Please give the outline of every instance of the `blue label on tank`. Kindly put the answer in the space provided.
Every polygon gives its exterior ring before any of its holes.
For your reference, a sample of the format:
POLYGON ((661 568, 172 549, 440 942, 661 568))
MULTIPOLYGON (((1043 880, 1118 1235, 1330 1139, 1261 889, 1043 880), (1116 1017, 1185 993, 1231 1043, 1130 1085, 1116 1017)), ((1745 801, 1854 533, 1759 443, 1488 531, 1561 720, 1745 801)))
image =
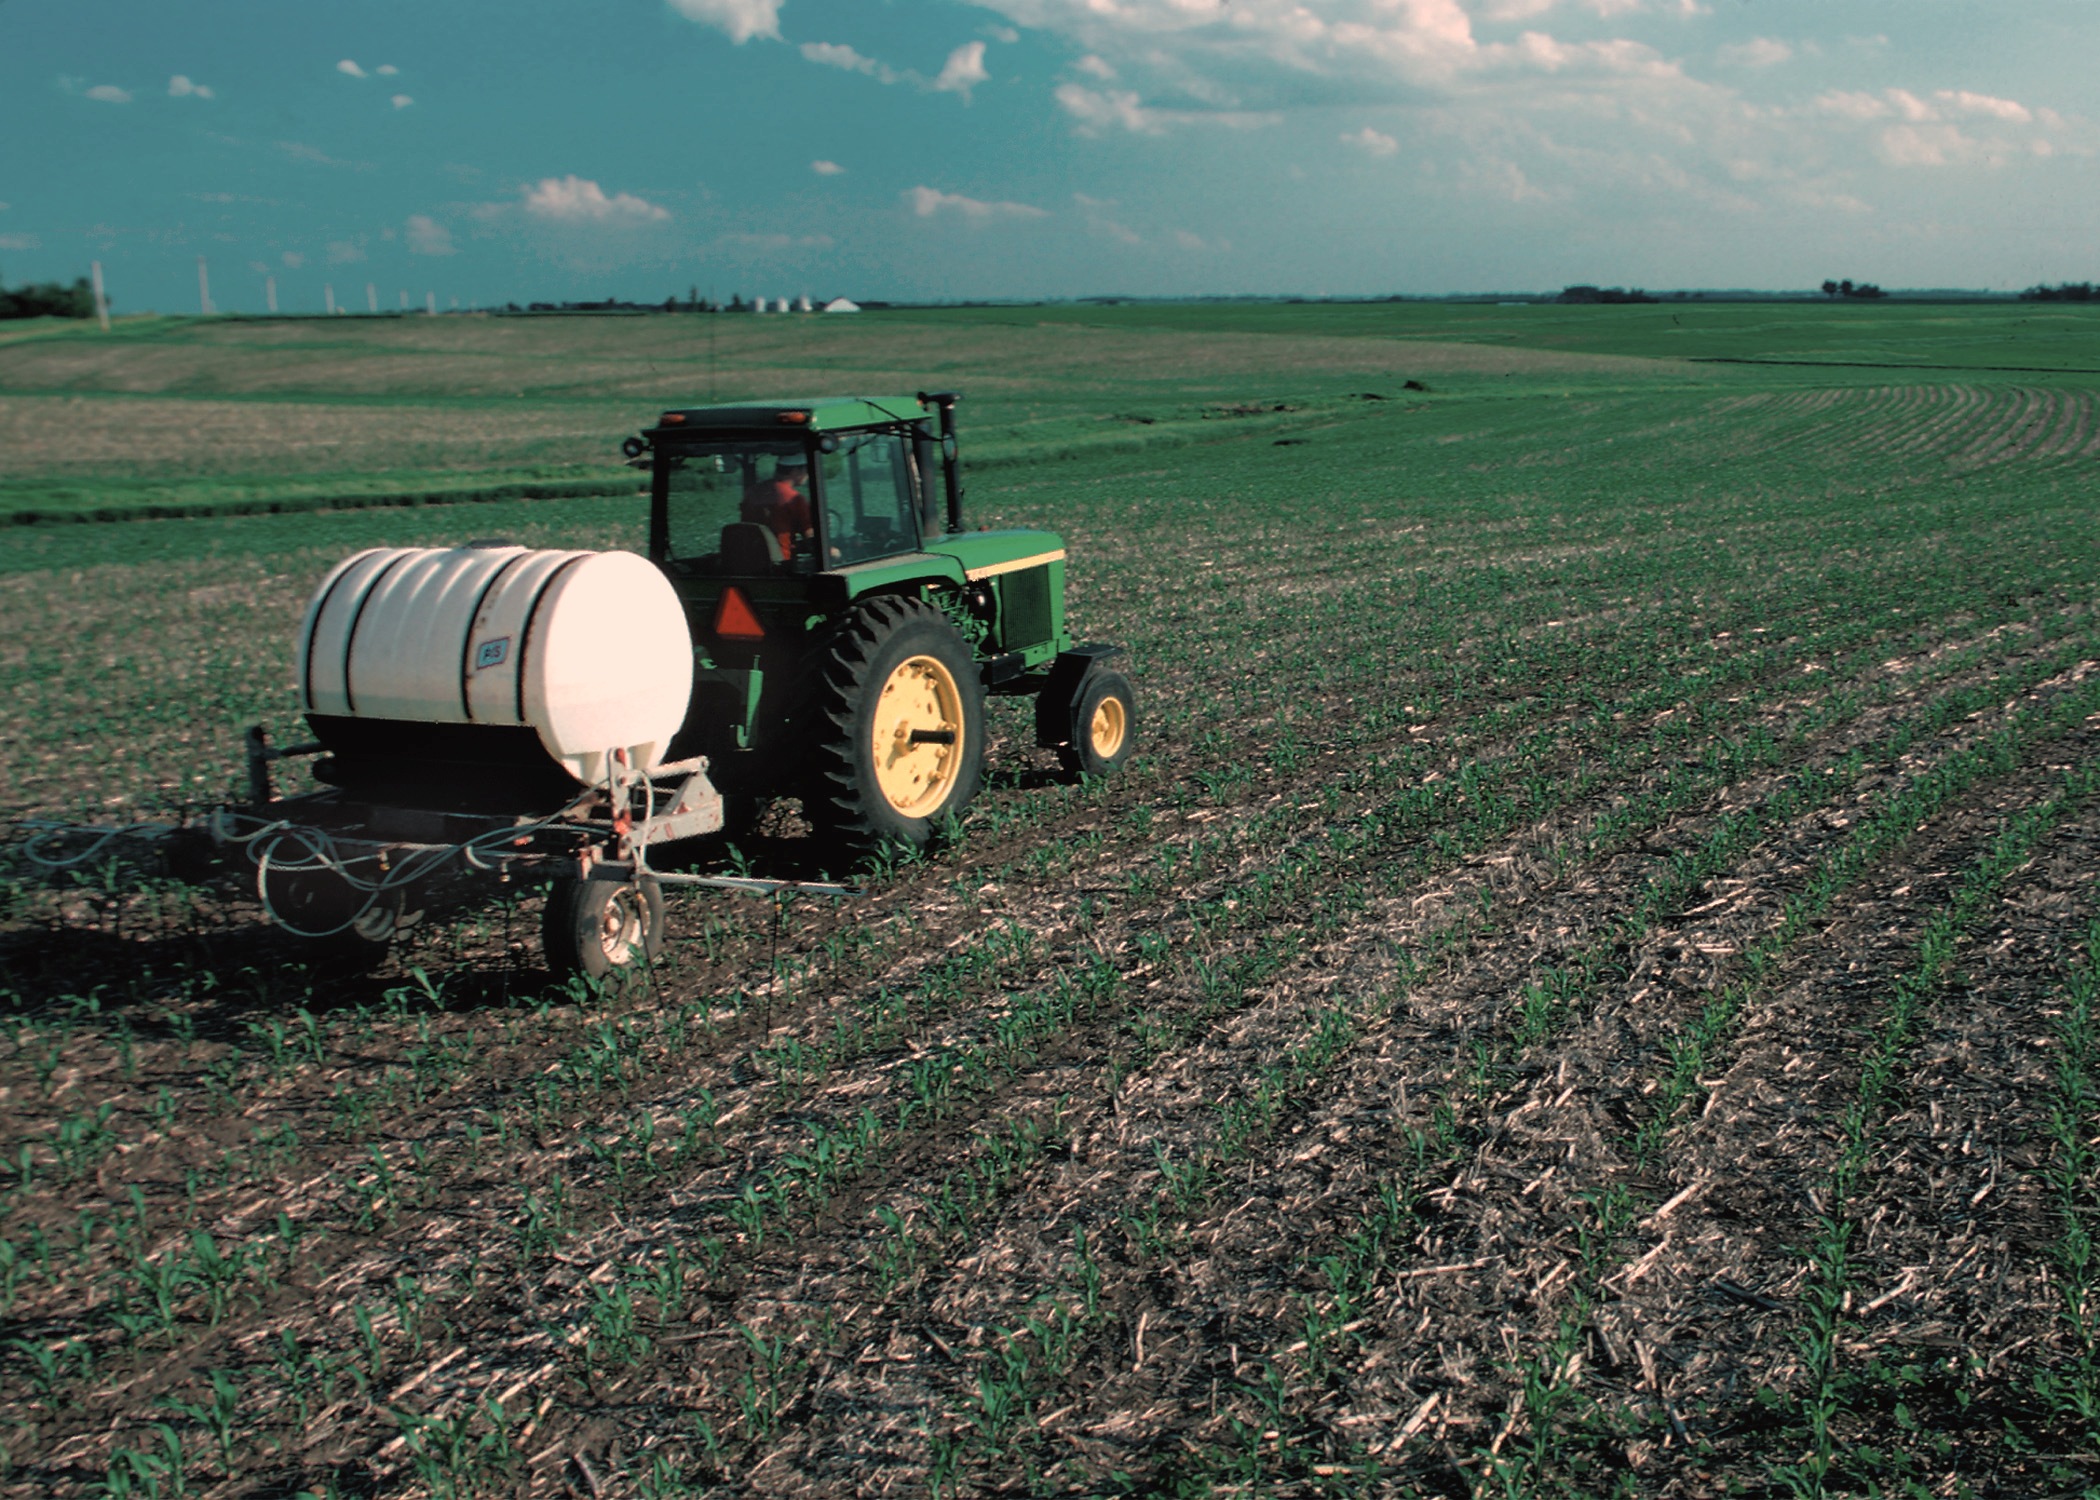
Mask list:
POLYGON ((497 666, 506 660, 509 641, 508 636, 483 642, 478 648, 475 659, 476 670, 497 666))

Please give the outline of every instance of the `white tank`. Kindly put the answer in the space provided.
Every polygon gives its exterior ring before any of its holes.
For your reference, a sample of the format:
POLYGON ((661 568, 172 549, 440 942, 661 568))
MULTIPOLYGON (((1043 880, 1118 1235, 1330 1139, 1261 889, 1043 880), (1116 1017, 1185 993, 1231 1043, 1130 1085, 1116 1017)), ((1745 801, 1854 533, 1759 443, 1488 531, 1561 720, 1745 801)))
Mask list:
POLYGON ((422 723, 530 726, 551 758, 582 783, 603 781, 609 751, 626 750, 631 764, 645 770, 659 764, 686 714, 693 670, 692 646, 683 609, 669 581, 648 560, 629 552, 548 551, 506 546, 447 549, 382 548, 361 552, 337 566, 317 589, 302 624, 298 658, 303 705, 309 714, 422 723))

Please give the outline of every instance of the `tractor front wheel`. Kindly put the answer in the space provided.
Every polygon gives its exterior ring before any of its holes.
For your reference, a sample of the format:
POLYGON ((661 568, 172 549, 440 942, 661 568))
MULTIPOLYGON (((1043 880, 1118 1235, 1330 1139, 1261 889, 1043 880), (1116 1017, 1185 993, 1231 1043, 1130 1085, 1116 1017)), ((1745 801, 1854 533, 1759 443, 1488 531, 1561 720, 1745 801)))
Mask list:
POLYGON ((1084 673, 1068 698, 1047 692, 1037 700, 1039 740, 1056 745, 1062 763, 1069 774, 1105 775, 1121 767, 1131 754, 1137 725, 1134 692, 1128 679, 1120 672, 1097 664, 1084 673))
POLYGON ((558 976, 578 973, 598 980, 636 964, 654 959, 662 952, 665 928, 664 899, 660 882, 646 876, 637 883, 608 878, 582 879, 561 876, 551 886, 543 919, 543 947, 550 969, 558 976))
POLYGON ((814 764, 804 810, 810 821, 849 847, 863 850, 884 844, 923 846, 946 816, 961 813, 981 785, 984 741, 982 684, 971 650, 939 609, 916 600, 884 595, 866 602, 837 630, 821 667, 814 764))

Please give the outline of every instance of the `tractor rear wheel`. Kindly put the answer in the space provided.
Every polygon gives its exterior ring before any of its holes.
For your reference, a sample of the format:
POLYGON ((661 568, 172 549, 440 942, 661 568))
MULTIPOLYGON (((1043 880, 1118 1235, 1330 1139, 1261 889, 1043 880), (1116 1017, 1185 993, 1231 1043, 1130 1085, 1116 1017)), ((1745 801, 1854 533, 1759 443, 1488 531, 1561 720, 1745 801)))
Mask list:
POLYGON ((661 883, 646 875, 638 883, 611 878, 582 879, 561 876, 551 886, 543 919, 543 949, 551 970, 558 976, 581 974, 598 980, 636 964, 655 959, 662 951, 665 931, 664 900, 661 883))
POLYGON ((804 800, 809 821, 842 843, 861 851, 885 844, 924 845, 945 817, 960 813, 981 788, 984 740, 982 683, 971 650, 940 610, 916 600, 884 595, 865 602, 838 628, 820 664, 810 789, 804 800))

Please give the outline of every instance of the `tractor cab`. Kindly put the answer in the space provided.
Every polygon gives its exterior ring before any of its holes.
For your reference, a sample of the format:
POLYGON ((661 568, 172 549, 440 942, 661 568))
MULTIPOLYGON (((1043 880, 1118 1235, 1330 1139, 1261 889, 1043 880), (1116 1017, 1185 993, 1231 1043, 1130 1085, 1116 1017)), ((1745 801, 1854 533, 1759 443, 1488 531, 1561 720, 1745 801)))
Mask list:
MULTIPOLYGON (((668 411, 648 436, 652 481, 651 554, 675 578, 758 578, 805 575, 920 551, 925 541, 943 534, 938 477, 945 455, 932 427, 934 417, 916 398, 882 401, 817 401, 668 411)), ((952 410, 952 398, 925 398, 941 412, 952 410)))

